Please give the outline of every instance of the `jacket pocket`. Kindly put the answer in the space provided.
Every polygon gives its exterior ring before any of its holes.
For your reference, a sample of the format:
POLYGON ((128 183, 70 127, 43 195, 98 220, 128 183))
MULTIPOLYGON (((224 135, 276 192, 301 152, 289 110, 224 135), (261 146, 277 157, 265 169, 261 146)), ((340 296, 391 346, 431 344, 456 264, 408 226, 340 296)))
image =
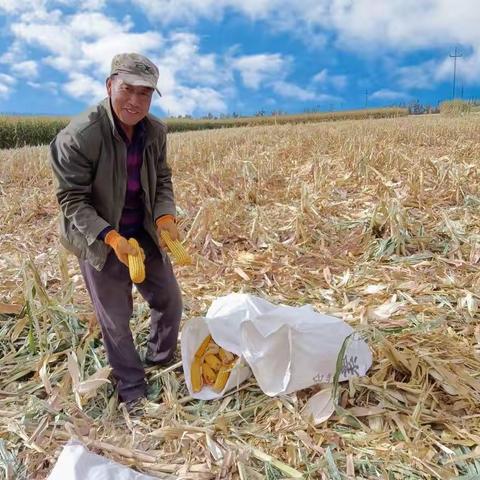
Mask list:
POLYGON ((88 245, 86 239, 77 229, 74 224, 65 219, 65 236, 66 244, 62 242, 62 244, 79 258, 81 259, 85 259, 87 254, 88 245))

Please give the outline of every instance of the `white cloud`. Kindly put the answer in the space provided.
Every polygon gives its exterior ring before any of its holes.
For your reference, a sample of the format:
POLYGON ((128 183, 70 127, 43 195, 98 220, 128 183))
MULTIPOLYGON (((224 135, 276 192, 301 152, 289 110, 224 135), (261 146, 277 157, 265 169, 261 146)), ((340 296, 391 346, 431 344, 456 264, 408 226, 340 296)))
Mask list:
POLYGON ((78 0, 31 0, 27 1, 23 0, 0 0, 0 10, 2 10, 9 14, 12 14, 22 12, 46 11, 47 6, 52 7, 74 7, 83 10, 100 10, 106 7, 107 0, 83 0, 79 4, 78 0))
POLYGON ((13 85, 16 83, 16 79, 14 77, 7 74, 0 73, 0 82, 7 85, 13 85))
MULTIPOLYGON (((134 26, 128 18, 121 22, 97 12, 81 13, 65 16, 58 9, 45 17, 30 17, 26 20, 24 15, 11 24, 11 30, 15 37, 14 47, 17 51, 26 50, 30 46, 41 48, 46 52, 41 62, 66 75, 68 79, 63 90, 73 97, 91 101, 105 94, 104 81, 110 69, 111 58, 117 53, 124 51, 131 51, 133 45, 135 51, 148 54, 162 46, 163 37, 155 32, 134 33, 129 31, 134 26)), ((6 63, 10 63, 13 72, 16 68, 17 56, 14 50, 3 55, 2 60, 6 63)), ((26 60, 22 64, 33 66, 32 60, 26 60)))
POLYGON ((232 65, 233 69, 238 70, 242 78, 244 85, 253 89, 258 89, 264 82, 285 77, 289 66, 290 60, 283 57, 279 54, 259 54, 255 55, 247 55, 236 58, 232 60, 232 65))
MULTIPOLYGON (((467 83, 472 84, 478 84, 480 80, 480 44, 471 55, 466 55, 462 58, 457 60, 457 66, 459 77, 467 83)), ((437 71, 438 77, 444 79, 451 77, 453 68, 453 59, 449 58, 442 62, 437 71)))
MULTIPOLYGON (((12 23, 11 28, 17 43, 21 42, 28 46, 41 47, 48 53, 43 62, 62 72, 93 70, 99 75, 104 76, 108 73, 111 59, 115 54, 124 51, 131 51, 133 45, 136 52, 144 53, 162 47, 162 36, 155 32, 134 33, 129 31, 133 28, 133 24, 128 17, 120 21, 97 12, 81 13, 65 16, 59 10, 48 13, 47 18, 30 18, 26 21, 23 15, 18 21, 12 23)), ((15 56, 6 54, 10 62, 15 61, 15 56)))
MULTIPOLYGON (((451 82, 453 75, 453 59, 447 56, 440 60, 430 60, 417 65, 410 65, 399 68, 396 74, 396 79, 398 83, 402 88, 413 89, 433 89, 440 82, 451 82)), ((467 85, 472 85, 480 83, 480 50, 476 50, 470 54, 457 59, 457 82, 467 85)))
POLYGON ((14 40, 10 45, 9 49, 0 56, 0 63, 8 64, 12 64, 20 60, 21 62, 25 57, 24 46, 23 42, 18 40, 14 40))
POLYGON ((313 82, 322 84, 327 82, 328 76, 328 71, 327 69, 323 69, 315 75, 314 76, 312 79, 313 82))
POLYGON ((416 65, 400 67, 396 72, 397 82, 402 88, 411 89, 429 89, 434 88, 435 85, 433 75, 434 72, 437 68, 437 62, 431 60, 420 65, 416 65))
MULTIPOLYGON (((23 14, 10 24, 14 38, 12 50, 3 55, 0 61, 9 64, 12 72, 19 74, 21 68, 13 66, 21 59, 24 66, 30 66, 33 74, 33 60, 25 58, 29 48, 43 49, 44 53, 41 63, 62 73, 66 79, 59 89, 69 96, 90 103, 105 97, 105 79, 109 72, 112 57, 119 52, 134 51, 145 54, 158 65, 160 72, 159 86, 165 98, 157 104, 175 114, 212 112, 219 113, 227 111, 225 98, 232 94, 233 75, 230 67, 225 64, 224 59, 212 53, 200 54, 199 36, 184 32, 174 32, 166 37, 155 31, 133 32, 134 25, 129 17, 119 20, 99 12, 84 12, 67 15, 56 9, 48 16, 39 11, 36 16, 30 13, 28 18, 23 14)), ((48 89, 48 85, 32 82, 30 87, 48 89)))
MULTIPOLYGON (((173 23, 193 24, 203 17, 213 21, 221 20, 227 11, 232 10, 250 19, 266 22, 271 30, 280 30, 302 39, 309 48, 322 48, 328 40, 337 48, 354 52, 361 58, 398 57, 405 53, 426 49, 436 49, 445 51, 445 60, 402 67, 407 69, 416 67, 421 78, 417 81, 408 78, 408 70, 398 71, 401 86, 427 85, 432 81, 437 82, 447 80, 451 67, 448 57, 448 49, 457 44, 466 47, 471 51, 459 64, 459 73, 463 73, 466 82, 480 83, 480 9, 477 0, 456 0, 452 6, 452 0, 391 0, 380 2, 376 0, 299 0, 292 2, 277 0, 180 0, 174 2, 170 0, 130 0, 144 10, 147 17, 155 24, 159 22, 165 25, 173 23)), ((344 88, 348 78, 338 76, 331 85, 339 89, 344 88)))
POLYGON ((272 86, 274 91, 281 96, 296 99, 302 101, 312 100, 316 99, 316 93, 300 87, 292 83, 287 82, 283 81, 273 82, 272 86))
POLYGON ((6 63, 13 75, 20 76, 22 70, 13 64, 23 65, 33 74, 49 67, 63 74, 66 80, 65 93, 87 100, 86 85, 93 80, 93 91, 103 91, 112 56, 117 52, 135 50, 150 57, 160 68, 160 87, 165 96, 162 108, 186 112, 222 111, 228 98, 235 94, 235 76, 239 75, 243 84, 250 89, 270 88, 281 96, 306 101, 341 101, 328 93, 343 91, 351 81, 347 76, 334 72, 338 67, 328 62, 329 69, 320 70, 304 88, 288 81, 294 59, 279 53, 258 53, 254 55, 242 55, 234 50, 224 55, 202 51, 199 36, 184 30, 202 19, 220 21, 228 12, 243 15, 273 33, 281 31, 303 40, 308 48, 319 48, 328 41, 332 47, 353 52, 361 58, 386 59, 391 62, 387 68, 395 84, 390 91, 400 93, 408 89, 427 88, 452 79, 452 62, 448 55, 451 45, 459 44, 466 55, 458 61, 458 76, 467 84, 480 83, 480 11, 477 0, 456 0, 454 9, 450 0, 391 0, 384 2, 372 0, 300 0, 293 2, 278 0, 85 0, 80 3, 76 0, 0 0, 0 14, 8 16, 6 24, 12 35, 9 50, 0 57, 0 63, 6 63), (151 25, 149 31, 138 31, 131 17, 117 18, 113 6, 120 3, 129 8, 141 7, 151 25), (415 65, 403 64, 403 54, 423 49, 435 49, 436 59, 415 65), (35 68, 30 49, 43 50, 43 57, 35 68))
POLYGON ((44 8, 44 0, 19 1, 20 0, 0 0, 0 11, 2 10, 8 14, 14 14, 26 11, 39 10, 44 8))
POLYGON ((21 62, 17 63, 12 63, 11 68, 12 73, 13 73, 19 77, 30 79, 38 77, 38 63, 35 61, 30 60, 21 62))
POLYGON ((437 49, 438 53, 443 54, 443 59, 431 60, 415 65, 401 66, 394 75, 402 88, 432 88, 440 82, 449 81, 452 75, 452 60, 447 56, 453 44, 462 45, 468 53, 458 63, 458 73, 466 83, 479 83, 480 79, 480 9, 476 0, 456 0, 454 9, 450 0, 433 0, 426 2, 419 2, 415 0, 393 0, 374 4, 368 0, 358 0, 352 4, 335 0, 332 12, 332 25, 336 32, 337 45, 360 53, 365 48, 370 56, 382 54, 389 52, 395 55, 423 49, 437 49))
POLYGON ((234 90, 232 86, 233 78, 230 70, 222 59, 215 54, 202 54, 199 50, 199 36, 184 32, 174 32, 164 39, 163 55, 153 55, 152 59, 157 65, 160 72, 158 85, 163 97, 155 101, 168 115, 203 114, 210 112, 216 114, 227 112, 226 98, 234 95, 234 90))
POLYGON ((99 68, 97 76, 106 77, 110 71, 111 59, 116 54, 124 52, 135 51, 150 56, 154 52, 160 49, 163 43, 163 38, 160 33, 152 32, 135 33, 127 32, 118 33, 105 35, 91 42, 82 42, 80 56, 84 66, 89 69, 96 66, 99 68))
POLYGON ((58 95, 59 86, 58 83, 50 81, 44 82, 43 83, 39 82, 28 81, 27 84, 28 85, 32 88, 36 89, 37 90, 43 90, 48 92, 51 94, 58 95))
POLYGON ((332 87, 338 90, 342 90, 347 86, 348 82, 348 77, 345 75, 334 74, 334 75, 329 74, 328 69, 324 68, 324 69, 317 73, 312 79, 314 83, 322 85, 326 87, 332 87))
POLYGON ((22 21, 16 22, 11 25, 11 30, 17 39, 29 45, 46 49, 57 55, 71 56, 75 56, 78 50, 78 44, 66 25, 62 25, 59 18, 52 19, 51 23, 29 22, 22 21))
POLYGON ((63 85, 63 90, 74 98, 84 100, 90 103, 94 103, 99 101, 106 96, 106 89, 105 84, 98 81, 94 78, 88 75, 79 73, 73 73, 70 77, 69 81, 63 85))
POLYGON ((204 114, 209 112, 213 114, 223 113, 227 112, 228 108, 223 96, 217 91, 207 87, 190 88, 179 86, 167 94, 162 93, 162 97, 155 101, 168 115, 173 116, 191 114, 196 111, 202 111, 204 114))
POLYGON ((0 81, 0 98, 7 98, 9 95, 11 91, 10 87, 8 85, 2 84, 0 81))
POLYGON ((286 3, 281 0, 245 0, 241 1, 235 0, 177 0, 174 2, 170 0, 158 0, 154 2, 150 0, 132 0, 132 3, 144 10, 145 14, 152 18, 165 24, 176 23, 183 23, 192 24, 196 22, 201 18, 207 18, 211 20, 220 20, 227 9, 233 9, 243 14, 252 19, 266 19, 276 8, 280 8, 286 3))
POLYGON ((164 24, 175 23, 193 23, 202 18, 213 20, 220 20, 228 10, 233 10, 253 20, 263 20, 279 28, 290 31, 299 30, 304 35, 306 43, 310 43, 314 34, 333 33, 339 42, 353 50, 361 50, 367 47, 379 49, 392 47, 405 50, 442 45, 450 45, 452 41, 471 44, 474 39, 478 40, 480 36, 478 25, 480 18, 480 11, 477 0, 456 0, 454 9, 450 0, 432 0, 420 2, 416 0, 390 0, 383 2, 372 0, 299 0, 295 2, 286 2, 282 0, 178 0, 174 2, 170 0, 132 0, 132 3, 143 9, 147 17, 164 24))
POLYGON ((343 100, 339 97, 323 93, 319 93, 312 90, 303 88, 290 82, 282 81, 272 82, 273 91, 279 95, 286 98, 290 98, 301 101, 315 101, 320 103, 333 102, 342 102, 343 100))
POLYGON ((165 46, 162 50, 163 55, 154 57, 161 73, 159 81, 164 89, 169 90, 175 82, 198 84, 212 86, 223 86, 231 80, 231 75, 228 69, 221 65, 220 60, 216 54, 201 54, 199 50, 199 44, 200 40, 198 36, 190 33, 180 32, 173 32, 165 41, 165 46))
POLYGON ((381 89, 371 94, 369 98, 373 100, 383 100, 388 101, 403 100, 407 100, 411 98, 408 94, 404 92, 387 89, 381 89))
POLYGON ((6 74, 0 73, 0 97, 3 98, 8 98, 11 93, 16 82, 15 78, 11 76, 6 74))
MULTIPOLYGON (((207 113, 226 113, 228 100, 236 95, 234 73, 238 73, 247 88, 271 87, 281 96, 295 99, 325 101, 334 98, 285 81, 293 60, 278 53, 262 53, 254 55, 239 55, 235 48, 231 49, 223 57, 217 54, 200 52, 200 38, 193 33, 173 31, 165 36, 155 31, 135 32, 131 18, 127 17, 121 21, 100 12, 81 12, 67 16, 60 10, 49 11, 40 9, 35 13, 24 14, 10 24, 17 47, 27 50, 30 45, 45 51, 42 63, 64 74, 67 80, 59 88, 71 97, 91 103, 105 96, 104 80, 108 73, 112 56, 117 53, 134 49, 149 56, 158 66, 160 71, 159 86, 163 97, 154 103, 172 115, 207 113)), ((265 0, 258 2, 247 0, 241 10, 250 17, 263 18, 270 11, 272 4, 265 0)), ((213 15, 206 6, 210 0, 193 5, 193 11, 213 15)), ((73 3, 69 0, 54 0, 54 5, 73 3)), ((44 84, 32 83, 33 88, 50 88, 44 84)), ((214 5, 213 10, 222 11, 222 3, 214 5)), ((16 57, 13 53, 4 60, 15 61, 16 57)), ((334 76, 329 76, 330 83, 334 83, 334 76)), ((183 11, 176 5, 175 11, 183 11)))
POLYGON ((480 37, 478 26, 480 19, 480 11, 477 0, 457 0, 453 9, 451 0, 433 0, 421 2, 414 0, 391 0, 379 3, 369 0, 358 0, 351 2, 335 0, 331 12, 330 20, 331 24, 337 31, 340 42, 353 49, 372 48, 379 49, 392 48, 405 51, 425 48, 449 46, 453 43, 477 44, 480 37))
POLYGON ((271 31, 287 31, 304 40, 308 46, 320 48, 325 45, 326 37, 324 32, 318 32, 317 23, 311 21, 311 16, 323 19, 329 7, 329 0, 305 0, 294 2, 288 2, 282 0, 178 0, 174 2, 170 0, 158 0, 154 2, 150 0, 131 0, 132 3, 143 10, 147 18, 154 24, 159 22, 163 25, 177 24, 192 25, 196 23, 201 19, 207 19, 211 21, 221 21, 227 11, 232 10, 241 14, 253 21, 264 21, 268 23, 271 31))
POLYGON ((69 32, 76 38, 90 39, 88 38, 96 39, 108 36, 112 36, 132 29, 134 25, 129 17, 124 18, 121 24, 116 20, 98 12, 89 12, 87 13, 81 13, 73 15, 70 19, 68 27, 69 32))
POLYGON ((143 9, 146 15, 153 20, 162 22, 164 24, 168 24, 174 22, 191 24, 195 23, 201 17, 214 18, 222 13, 223 6, 221 1, 217 2, 214 0, 176 0, 175 2, 167 0, 158 0, 154 2, 150 0, 132 0, 132 3, 143 9))
POLYGON ((17 11, 18 7, 18 3, 17 0, 0 0, 0 9, 1 9, 7 12, 13 12, 17 11))
POLYGON ((61 6, 77 7, 83 10, 100 10, 104 9, 107 3, 107 0, 83 0, 79 4, 78 0, 51 0, 51 4, 57 4, 61 6))

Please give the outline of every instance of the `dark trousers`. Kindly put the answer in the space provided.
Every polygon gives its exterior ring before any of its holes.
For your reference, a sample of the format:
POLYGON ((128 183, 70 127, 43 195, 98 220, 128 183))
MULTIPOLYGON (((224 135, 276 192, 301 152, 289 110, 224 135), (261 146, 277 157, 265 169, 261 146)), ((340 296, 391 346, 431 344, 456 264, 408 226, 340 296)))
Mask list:
MULTIPOLYGON (((121 400, 127 402, 145 395, 146 387, 144 367, 134 344, 129 322, 133 310, 132 285, 127 267, 118 260, 113 250, 109 255, 103 269, 98 271, 83 259, 79 261, 82 274, 101 328, 104 344, 113 375, 117 381, 117 388, 121 400)), ((147 347, 147 360, 159 363, 168 362, 173 356, 176 349, 182 309, 181 293, 168 256, 160 251, 147 234, 143 232, 136 237, 145 252, 146 280, 135 286, 147 302, 151 310, 151 321, 147 347)))

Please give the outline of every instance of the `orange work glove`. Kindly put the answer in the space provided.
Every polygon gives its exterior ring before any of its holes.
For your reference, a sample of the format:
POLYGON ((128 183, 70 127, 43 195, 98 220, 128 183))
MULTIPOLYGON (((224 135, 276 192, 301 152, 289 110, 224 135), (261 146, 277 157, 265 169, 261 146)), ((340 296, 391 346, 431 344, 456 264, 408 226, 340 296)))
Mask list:
POLYGON ((161 248, 167 248, 165 241, 162 239, 160 231, 164 230, 168 231, 172 240, 173 241, 177 240, 181 240, 179 231, 176 224, 175 217, 172 215, 166 215, 159 217, 156 221, 158 238, 161 248))
POLYGON ((112 248, 120 262, 124 263, 128 268, 128 255, 137 255, 137 249, 133 247, 129 244, 127 239, 114 230, 110 230, 105 236, 104 242, 112 248))

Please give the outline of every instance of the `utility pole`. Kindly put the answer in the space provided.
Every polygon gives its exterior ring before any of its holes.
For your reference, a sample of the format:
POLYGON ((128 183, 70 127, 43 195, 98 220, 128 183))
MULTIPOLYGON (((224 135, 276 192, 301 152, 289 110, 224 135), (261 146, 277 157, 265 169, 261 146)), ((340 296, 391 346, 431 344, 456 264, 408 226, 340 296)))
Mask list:
POLYGON ((452 99, 455 99, 455 93, 456 73, 456 66, 457 58, 461 57, 464 55, 460 53, 457 54, 457 47, 455 47, 455 50, 454 55, 450 54, 449 56, 454 59, 454 65, 453 84, 453 94, 452 99))
POLYGON ((367 108, 368 102, 368 89, 366 89, 365 92, 365 108, 367 108))

